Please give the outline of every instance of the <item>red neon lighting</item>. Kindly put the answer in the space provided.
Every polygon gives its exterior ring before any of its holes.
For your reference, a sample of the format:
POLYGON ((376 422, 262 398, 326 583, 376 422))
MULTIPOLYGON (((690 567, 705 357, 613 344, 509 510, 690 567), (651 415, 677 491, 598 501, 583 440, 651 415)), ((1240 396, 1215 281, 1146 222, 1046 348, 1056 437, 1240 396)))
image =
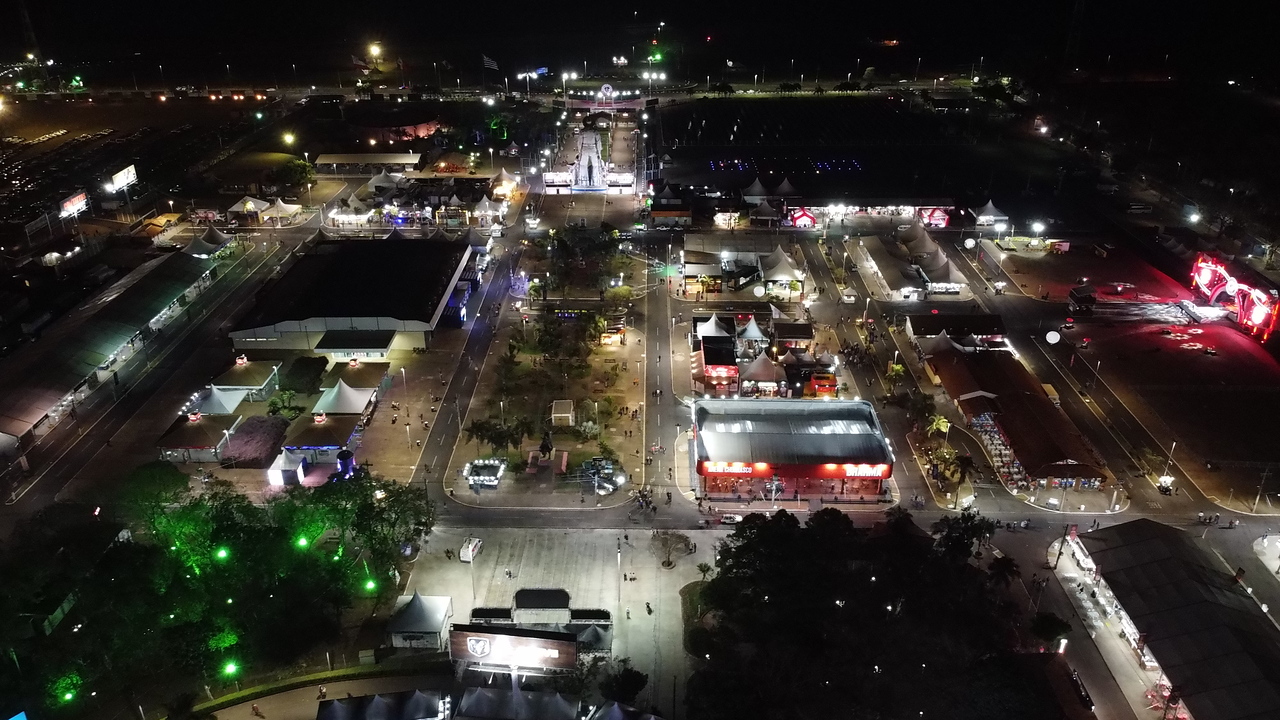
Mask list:
POLYGON ((1232 276, 1223 263, 1201 252, 1197 257, 1192 272, 1192 287, 1212 303, 1218 301, 1219 296, 1226 294, 1235 307, 1236 323, 1263 341, 1267 340, 1277 325, 1277 314, 1280 310, 1280 302, 1269 292, 1242 283, 1232 276))

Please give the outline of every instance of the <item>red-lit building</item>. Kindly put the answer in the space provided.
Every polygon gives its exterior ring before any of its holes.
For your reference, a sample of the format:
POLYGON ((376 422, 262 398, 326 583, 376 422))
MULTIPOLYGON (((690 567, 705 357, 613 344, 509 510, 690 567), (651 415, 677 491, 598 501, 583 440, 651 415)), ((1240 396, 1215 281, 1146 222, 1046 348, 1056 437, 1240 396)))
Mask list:
POLYGON ((692 411, 696 472, 702 479, 702 494, 742 493, 744 487, 759 497, 839 496, 849 500, 885 497, 895 458, 871 403, 861 401, 774 399, 710 399, 695 401, 692 411))
POLYGON ((1212 305, 1223 304, 1231 311, 1237 324, 1264 342, 1268 340, 1276 325, 1280 302, 1274 289, 1257 287, 1261 283, 1247 284, 1243 273, 1227 267, 1224 262, 1201 252, 1197 257, 1192 270, 1192 287, 1212 305))

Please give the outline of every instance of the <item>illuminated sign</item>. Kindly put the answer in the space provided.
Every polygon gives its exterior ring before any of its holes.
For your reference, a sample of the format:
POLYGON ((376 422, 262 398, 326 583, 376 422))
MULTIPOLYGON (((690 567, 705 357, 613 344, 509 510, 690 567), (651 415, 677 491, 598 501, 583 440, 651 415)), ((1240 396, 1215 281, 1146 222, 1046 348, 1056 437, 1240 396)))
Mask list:
POLYGON ((862 463, 860 464, 844 464, 840 466, 843 471, 845 477, 852 478, 880 478, 887 477, 890 467, 888 464, 870 464, 862 463))
POLYGON ((941 207, 921 207, 917 209, 917 216, 923 225, 927 227, 943 228, 949 225, 949 216, 946 209, 941 207))
POLYGON ((87 194, 84 192, 79 192, 68 197, 60 203, 60 217, 64 218, 75 216, 84 211, 87 207, 87 194))
POLYGON ((577 659, 577 643, 574 634, 565 633, 516 630, 504 631, 489 626, 467 625, 453 625, 450 632, 450 656, 455 661, 463 661, 508 667, 567 670, 575 668, 577 659))
POLYGON ((702 464, 704 472, 715 474, 755 474, 758 470, 767 473, 769 466, 767 463, 761 463, 751 464, 739 462, 709 461, 704 461, 702 464))
POLYGON ((137 181, 137 174, 135 165, 131 165, 112 175, 111 190, 118 191, 130 186, 137 181))
POLYGON ((1265 342, 1275 328, 1280 303, 1273 291, 1266 291, 1244 284, 1232 276, 1223 263, 1201 252, 1197 257, 1192 272, 1192 286, 1212 304, 1223 301, 1234 306, 1237 323, 1255 336, 1259 336, 1265 342))

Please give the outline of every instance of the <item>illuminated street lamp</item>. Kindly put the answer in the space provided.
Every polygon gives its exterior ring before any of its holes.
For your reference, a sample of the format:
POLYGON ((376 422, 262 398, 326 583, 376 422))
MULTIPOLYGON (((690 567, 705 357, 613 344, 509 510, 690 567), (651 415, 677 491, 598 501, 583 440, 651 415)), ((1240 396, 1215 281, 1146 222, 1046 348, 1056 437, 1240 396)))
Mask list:
POLYGON ((282 138, 286 145, 292 145, 295 140, 295 136, 291 133, 285 133, 282 138))
POLYGON ((1007 227, 1006 223, 1000 222, 994 225, 994 229, 996 230, 997 234, 997 241, 999 241, 1001 235, 1007 227))
POLYGON ((1034 233, 1038 238, 1043 232, 1046 226, 1041 222, 1037 221, 1032 223, 1032 228, 1034 233))

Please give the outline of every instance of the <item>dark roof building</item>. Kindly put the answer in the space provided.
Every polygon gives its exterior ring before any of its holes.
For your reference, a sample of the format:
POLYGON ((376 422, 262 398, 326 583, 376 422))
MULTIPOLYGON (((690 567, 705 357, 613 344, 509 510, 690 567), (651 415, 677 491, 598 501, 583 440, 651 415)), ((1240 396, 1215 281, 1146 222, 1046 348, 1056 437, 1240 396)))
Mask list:
POLYGON ((910 314, 906 316, 906 326, 908 337, 915 338, 936 336, 944 333, 954 338, 963 338, 971 335, 981 338, 1003 337, 1006 331, 1001 315, 981 313, 983 314, 910 314))
POLYGON ((27 344, 4 361, 0 375, 0 436, 10 437, 7 443, 0 437, 0 454, 8 446, 29 442, 110 377, 116 368, 150 341, 154 333, 180 314, 183 297, 190 302, 205 286, 214 263, 187 254, 174 253, 144 263, 104 291, 65 315, 41 334, 36 342, 27 344))
POLYGON ((1260 720, 1280 717, 1280 630, 1245 587, 1204 543, 1186 531, 1147 519, 1139 519, 1078 535, 1078 540, 1104 584, 1098 595, 1111 595, 1123 611, 1120 626, 1128 640, 1154 659, 1195 720, 1260 720))
POLYGON ((322 343, 335 356, 378 357, 392 347, 424 347, 424 334, 435 330, 472 254, 469 245, 450 240, 408 239, 321 241, 295 262, 276 283, 261 294, 253 311, 230 334, 238 349, 295 349, 318 350, 322 343))
POLYGON ((894 457, 872 405, 866 401, 775 399, 703 399, 693 404, 693 423, 696 435, 697 471, 702 476, 761 477, 864 478, 886 479, 891 476, 894 457))

